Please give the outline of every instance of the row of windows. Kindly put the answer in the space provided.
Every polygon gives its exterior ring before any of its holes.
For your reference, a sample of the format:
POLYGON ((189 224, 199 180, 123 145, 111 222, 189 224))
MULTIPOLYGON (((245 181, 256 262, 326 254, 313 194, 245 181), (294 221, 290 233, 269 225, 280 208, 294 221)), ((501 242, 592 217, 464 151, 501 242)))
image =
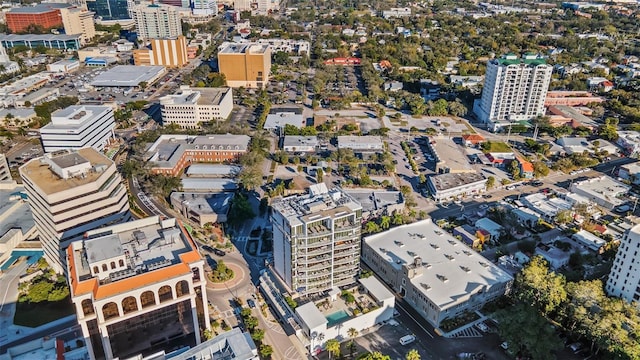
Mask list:
MULTIPOLYGON (((113 260, 111 263, 110 261, 110 267, 112 270, 116 269, 116 264, 113 260)), ((98 266, 94 266, 93 268, 93 272, 96 274, 100 273, 99 272, 99 270, 98 266)), ((102 270, 103 272, 108 271, 108 268, 106 264, 102 264, 102 270)), ((118 264, 120 268, 121 267, 124 267, 124 260, 120 259, 118 264)))

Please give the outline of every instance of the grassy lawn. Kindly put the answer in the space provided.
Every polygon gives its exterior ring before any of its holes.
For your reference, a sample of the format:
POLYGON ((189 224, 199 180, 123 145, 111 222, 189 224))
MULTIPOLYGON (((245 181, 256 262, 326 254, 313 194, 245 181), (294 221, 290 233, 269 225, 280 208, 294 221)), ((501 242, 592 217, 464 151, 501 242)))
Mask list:
POLYGON ((47 302, 47 301, 35 304, 31 304, 26 302, 18 302, 16 306, 16 312, 14 318, 14 324, 17 325, 31 327, 36 327, 59 319, 74 314, 75 310, 68 296, 66 299, 55 302, 47 302))
POLYGON ((507 153, 512 152, 512 150, 509 145, 503 142, 487 142, 487 147, 482 147, 484 148, 486 152, 507 153))

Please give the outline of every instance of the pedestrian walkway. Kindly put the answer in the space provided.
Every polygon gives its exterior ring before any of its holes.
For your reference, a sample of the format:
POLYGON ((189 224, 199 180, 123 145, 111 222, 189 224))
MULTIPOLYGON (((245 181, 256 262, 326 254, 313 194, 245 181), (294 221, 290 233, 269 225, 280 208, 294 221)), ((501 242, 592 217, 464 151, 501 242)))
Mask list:
POLYGON ((465 327, 461 329, 456 330, 454 333, 450 333, 447 337, 452 338, 471 338, 482 337, 482 333, 472 326, 473 327, 465 327))

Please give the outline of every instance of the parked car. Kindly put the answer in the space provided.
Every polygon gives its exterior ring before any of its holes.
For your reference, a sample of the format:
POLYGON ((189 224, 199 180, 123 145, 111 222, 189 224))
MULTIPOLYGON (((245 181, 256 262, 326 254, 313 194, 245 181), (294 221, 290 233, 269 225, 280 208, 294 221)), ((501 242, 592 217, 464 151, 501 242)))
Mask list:
POLYGON ((504 341, 506 342, 501 343, 500 346, 502 349, 507 350, 509 349, 508 342, 504 341))
POLYGON ((475 327, 482 332, 487 333, 485 332, 489 332, 489 327, 485 324, 482 322, 475 324, 475 327))
POLYGON ((255 302, 251 299, 249 299, 248 298, 247 303, 250 308, 255 308, 256 306, 255 302))
POLYGON ((203 249, 208 252, 214 252, 214 250, 211 246, 207 245, 202 246, 203 249))
POLYGON ((567 347, 572 351, 575 353, 576 353, 582 349, 583 348, 583 344, 578 342, 570 344, 567 347))
POLYGON ((222 250, 215 248, 214 247, 213 252, 214 254, 218 256, 225 256, 226 254, 226 252, 222 250))

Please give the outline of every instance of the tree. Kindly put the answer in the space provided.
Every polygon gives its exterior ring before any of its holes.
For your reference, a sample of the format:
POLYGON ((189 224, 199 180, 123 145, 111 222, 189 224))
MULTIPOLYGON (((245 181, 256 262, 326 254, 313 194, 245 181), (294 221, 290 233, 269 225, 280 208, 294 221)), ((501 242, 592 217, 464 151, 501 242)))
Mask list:
POLYGON ((541 311, 543 315, 548 315, 557 309, 567 298, 567 293, 565 288, 566 282, 565 277, 548 270, 547 262, 542 257, 536 256, 522 270, 516 277, 514 289, 515 297, 527 305, 533 306, 541 311))
POLYGON ((258 328, 254 328, 252 333, 251 334, 252 339, 257 342, 262 342, 264 338, 265 335, 265 331, 262 329, 258 328))
POLYGON ((547 165, 543 162, 539 161, 533 163, 534 171, 534 175, 537 179, 538 178, 544 177, 548 175, 550 170, 549 169, 547 165))
POLYGON ((338 357, 340 354, 340 343, 338 340, 334 339, 330 339, 325 343, 325 347, 328 352, 329 352, 330 358, 334 357, 338 357))
POLYGON ((238 175, 238 179, 240 182, 242 187, 246 190, 250 191, 254 190, 262 185, 262 173, 260 169, 257 165, 252 166, 246 166, 242 169, 238 175))
POLYGON ((412 349, 406 354, 405 359, 406 360, 421 360, 421 357, 419 353, 416 349, 412 349))
POLYGON ((245 194, 237 193, 232 200, 228 215, 228 222, 231 226, 235 226, 239 225, 246 220, 251 219, 255 216, 255 214, 245 194))
POLYGON ((570 210, 562 210, 557 213, 555 219, 553 220, 559 224, 566 224, 572 221, 573 219, 572 211, 570 210))
POLYGON ((380 218, 380 228, 383 230, 385 230, 389 228, 391 223, 391 219, 390 217, 386 215, 382 215, 380 218))
POLYGON ((383 354, 377 351, 370 353, 359 359, 364 360, 391 360, 391 357, 387 355, 383 355, 383 354))
POLYGON ((324 173, 323 169, 319 168, 316 171, 316 179, 317 183, 319 183, 323 182, 324 173))
POLYGON ((448 103, 448 111, 450 115, 461 117, 466 115, 468 111, 467 107, 465 105, 458 101, 453 101, 448 103))
POLYGON ((203 333, 203 337, 205 340, 209 340, 213 338, 213 334, 212 330, 208 329, 205 329, 203 333))
POLYGON ((272 346, 266 344, 262 344, 260 347, 260 355, 264 358, 270 358, 273 353, 273 350, 272 346))
POLYGON ((499 322, 498 328, 500 337, 508 342, 510 349, 523 352, 523 355, 530 355, 533 360, 543 360, 556 357, 553 352, 562 348, 562 344, 556 335, 553 326, 533 308, 525 304, 521 303, 512 307, 500 310, 495 314, 496 318, 499 322))
POLYGON ((254 316, 250 316, 244 319, 243 319, 245 326, 252 331, 258 326, 258 319, 254 316))
POLYGON ((148 85, 148 83, 144 81, 140 82, 138 85, 141 89, 145 90, 148 85))
POLYGON ((490 189, 494 187, 495 185, 495 177, 491 176, 489 176, 485 185, 486 187, 486 189, 490 189))
POLYGON ((349 328, 347 332, 347 333, 350 338, 349 346, 350 352, 350 357, 353 357, 353 355, 355 348, 355 339, 359 334, 358 330, 354 328, 349 328))

